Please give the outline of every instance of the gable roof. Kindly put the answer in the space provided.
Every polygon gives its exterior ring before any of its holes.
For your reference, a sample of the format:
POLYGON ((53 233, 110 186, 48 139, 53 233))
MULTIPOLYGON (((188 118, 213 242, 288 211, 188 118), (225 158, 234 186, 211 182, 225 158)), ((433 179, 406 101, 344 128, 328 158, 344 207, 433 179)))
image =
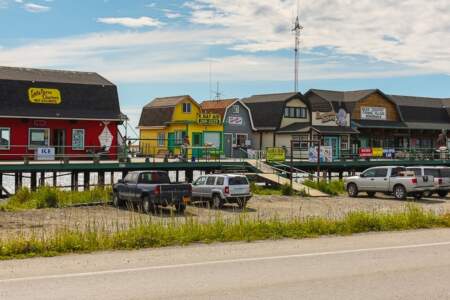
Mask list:
POLYGON ((305 102, 303 97, 301 93, 289 92, 291 93, 266 94, 260 95, 256 95, 240 100, 250 109, 253 122, 255 129, 264 129, 273 130, 277 129, 280 125, 284 110, 285 104, 288 101, 297 97, 302 101, 305 102))
POLYGON ((212 100, 207 100, 203 101, 200 105, 201 109, 205 112, 210 113, 220 114, 222 118, 224 117, 227 107, 236 102, 237 98, 231 98, 233 99, 212 100))
POLYGON ((180 95, 182 96, 177 96, 161 97, 155 98, 144 107, 175 107, 178 103, 187 99, 188 99, 196 103, 189 95, 180 95))
POLYGON ((5 117, 28 118, 57 119, 99 120, 124 121, 124 116, 120 110, 119 99, 116 86, 96 73, 32 69, 4 67, 0 67, 0 116, 5 117), (32 103, 29 99, 29 88, 44 89, 55 89, 59 91, 61 98, 61 103, 57 104, 46 104, 32 103))

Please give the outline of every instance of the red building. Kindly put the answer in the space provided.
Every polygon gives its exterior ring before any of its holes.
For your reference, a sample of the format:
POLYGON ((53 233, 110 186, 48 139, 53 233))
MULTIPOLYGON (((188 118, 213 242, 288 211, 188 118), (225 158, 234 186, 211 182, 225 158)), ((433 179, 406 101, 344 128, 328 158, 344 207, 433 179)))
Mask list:
POLYGON ((23 160, 25 156, 33 159, 48 152, 51 157, 68 157, 72 159, 85 159, 93 156, 93 153, 101 154, 104 158, 117 159, 119 140, 118 125, 123 123, 126 117, 120 111, 117 89, 115 85, 96 73, 60 71, 18 68, 0 67, 0 160, 23 160))

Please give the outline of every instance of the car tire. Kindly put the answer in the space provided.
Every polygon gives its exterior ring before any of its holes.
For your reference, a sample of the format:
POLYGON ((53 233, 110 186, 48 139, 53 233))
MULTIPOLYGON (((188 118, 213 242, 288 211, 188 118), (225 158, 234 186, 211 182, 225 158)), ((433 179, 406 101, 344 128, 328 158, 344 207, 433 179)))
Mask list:
POLYGON ((418 200, 422 199, 422 198, 424 194, 422 192, 418 192, 413 195, 413 196, 415 200, 418 200))
POLYGON ((404 186, 402 185, 395 185, 393 191, 394 197, 398 200, 405 200, 407 196, 406 190, 404 186))
POLYGON ((154 206, 150 200, 150 198, 148 197, 144 197, 142 201, 142 210, 145 214, 149 214, 154 211, 154 206))
POLYGON ((119 197, 117 193, 113 193, 112 202, 112 203, 114 207, 118 208, 122 206, 123 206, 123 202, 119 197))
POLYGON ((440 198, 445 198, 448 194, 448 192, 446 191, 438 191, 438 194, 440 198))
POLYGON ((224 204, 224 200, 219 196, 221 195, 215 194, 212 199, 211 202, 211 207, 214 209, 222 209, 224 204))
POLYGON ((178 214, 180 214, 184 213, 185 209, 186 209, 186 205, 184 203, 180 203, 175 205, 175 209, 178 214))
POLYGON ((375 197, 376 192, 367 192, 368 197, 372 198, 375 197))
POLYGON ((348 183, 347 189, 348 195, 351 197, 357 197, 359 192, 358 193, 358 188, 356 184, 352 183, 350 183, 349 185, 348 183))

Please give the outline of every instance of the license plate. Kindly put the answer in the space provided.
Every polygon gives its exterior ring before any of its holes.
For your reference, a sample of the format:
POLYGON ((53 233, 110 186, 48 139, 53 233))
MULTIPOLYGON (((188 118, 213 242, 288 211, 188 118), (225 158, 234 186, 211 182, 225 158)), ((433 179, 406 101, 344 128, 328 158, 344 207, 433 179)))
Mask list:
POLYGON ((190 197, 186 196, 184 196, 183 199, 183 203, 186 204, 190 203, 190 197))

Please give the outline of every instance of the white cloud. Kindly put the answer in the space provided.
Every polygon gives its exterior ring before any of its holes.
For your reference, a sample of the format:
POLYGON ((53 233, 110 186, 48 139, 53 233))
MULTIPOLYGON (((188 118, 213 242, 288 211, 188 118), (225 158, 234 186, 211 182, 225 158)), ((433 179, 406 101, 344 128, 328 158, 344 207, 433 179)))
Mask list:
POLYGON ((180 13, 172 12, 166 12, 165 15, 167 18, 172 19, 180 18, 182 15, 180 13))
POLYGON ((149 17, 142 17, 136 18, 124 17, 118 18, 111 17, 107 18, 99 18, 98 17, 97 22, 106 24, 115 25, 119 25, 131 28, 150 27, 160 27, 164 24, 163 23, 156 19, 149 17))
POLYGON ((24 5, 24 9, 29 12, 34 13, 39 13, 48 12, 51 8, 47 6, 37 4, 33 3, 25 3, 24 5))

